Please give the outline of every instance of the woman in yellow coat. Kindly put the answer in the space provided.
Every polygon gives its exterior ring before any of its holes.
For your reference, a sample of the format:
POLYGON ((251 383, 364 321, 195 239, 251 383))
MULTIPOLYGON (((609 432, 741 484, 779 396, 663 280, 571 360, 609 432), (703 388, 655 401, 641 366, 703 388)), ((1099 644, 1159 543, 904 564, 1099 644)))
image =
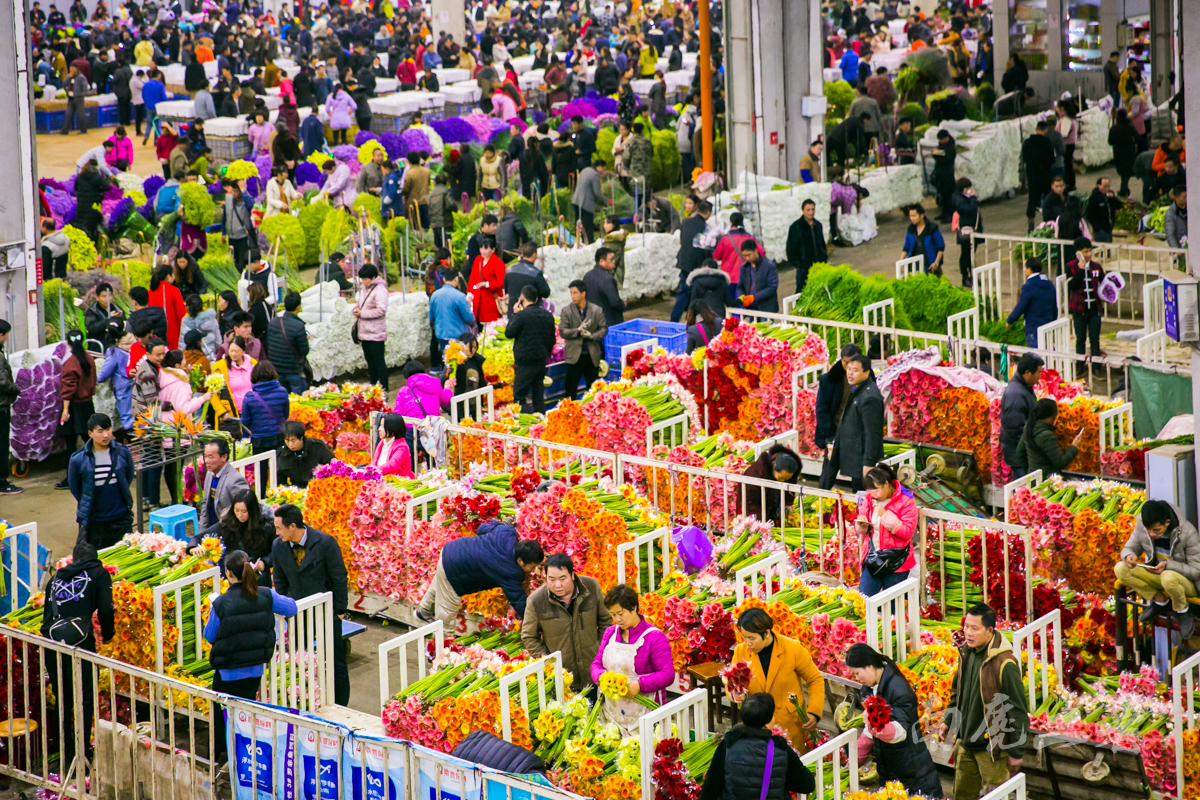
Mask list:
MULTIPOLYGON (((772 618, 762 608, 749 608, 736 621, 744 642, 735 647, 733 661, 748 661, 752 674, 748 689, 749 693, 767 692, 775 698, 775 712, 772 722, 785 730, 794 748, 800 753, 808 751, 807 737, 816 727, 823 713, 824 701, 823 678, 808 650, 796 640, 774 634, 772 618), (801 720, 789 697, 793 693, 807 712, 806 718, 801 720), (804 689, 808 693, 808 702, 804 703, 804 689)), ((743 698, 731 694, 731 701, 740 702, 743 698)))

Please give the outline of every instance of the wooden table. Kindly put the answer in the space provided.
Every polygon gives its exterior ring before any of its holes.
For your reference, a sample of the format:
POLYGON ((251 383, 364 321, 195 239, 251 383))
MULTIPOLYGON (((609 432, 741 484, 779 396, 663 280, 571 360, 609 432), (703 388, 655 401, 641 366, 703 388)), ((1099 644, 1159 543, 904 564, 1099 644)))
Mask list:
MULTIPOLYGON (((721 699, 726 695, 720 672, 724 665, 717 662, 707 662, 689 666, 687 672, 693 688, 703 687, 706 691, 708 708, 710 732, 715 731, 717 724, 721 722, 724 714, 724 706, 721 699)), ((738 717, 738 710, 737 705, 731 703, 730 712, 730 718, 731 724, 736 724, 738 717)))

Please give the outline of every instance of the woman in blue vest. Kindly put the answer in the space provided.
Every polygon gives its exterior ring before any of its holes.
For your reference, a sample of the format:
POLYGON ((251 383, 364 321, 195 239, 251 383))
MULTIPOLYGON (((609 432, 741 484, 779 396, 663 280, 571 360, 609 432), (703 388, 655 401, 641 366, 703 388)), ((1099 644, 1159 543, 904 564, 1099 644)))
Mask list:
MULTIPOLYGON (((292 617, 298 612, 295 600, 259 586, 254 564, 245 551, 235 550, 226 554, 224 563, 229 589, 213 602, 208 620, 203 631, 204 637, 212 646, 209 658, 214 671, 212 688, 215 692, 251 700, 256 700, 265 665, 273 657, 276 641, 275 614, 292 617)), ((227 749, 224 713, 217 710, 214 721, 215 751, 218 763, 224 760, 227 749)))

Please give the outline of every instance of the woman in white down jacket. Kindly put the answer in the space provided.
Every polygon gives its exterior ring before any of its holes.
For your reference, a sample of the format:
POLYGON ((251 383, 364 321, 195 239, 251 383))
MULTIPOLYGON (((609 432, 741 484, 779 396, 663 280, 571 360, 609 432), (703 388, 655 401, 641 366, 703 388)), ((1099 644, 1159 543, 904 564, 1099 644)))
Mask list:
POLYGON ((289 179, 287 166, 281 165, 274 168, 272 180, 267 183, 267 194, 266 207, 263 217, 268 218, 284 213, 290 213, 295 202, 301 198, 289 179))

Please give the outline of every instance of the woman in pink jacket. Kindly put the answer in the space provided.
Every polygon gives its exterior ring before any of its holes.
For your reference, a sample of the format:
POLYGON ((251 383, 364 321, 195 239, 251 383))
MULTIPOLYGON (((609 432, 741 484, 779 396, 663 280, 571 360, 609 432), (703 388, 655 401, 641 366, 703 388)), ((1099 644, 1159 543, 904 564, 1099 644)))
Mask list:
POLYGON ((256 109, 253 114, 253 122, 249 127, 247 135, 252 148, 251 160, 256 157, 271 154, 271 143, 274 132, 274 125, 270 123, 268 114, 265 109, 256 109))
POLYGON ((333 144, 347 144, 347 133, 353 123, 353 115, 357 110, 357 104, 340 84, 335 90, 333 96, 327 100, 326 109, 329 119, 329 126, 333 134, 333 144))
POLYGON ((426 371, 423 363, 411 358, 404 366, 403 371, 405 386, 398 391, 394 407, 395 412, 405 417, 421 419, 440 416, 443 407, 448 407, 453 395, 451 388, 443 388, 440 382, 426 371))
POLYGON ((905 581, 916 564, 913 549, 913 539, 918 523, 918 509, 910 491, 899 483, 895 473, 888 465, 880 464, 868 471, 863 480, 865 493, 858 506, 857 528, 861 538, 861 557, 864 562, 871 549, 881 553, 890 549, 906 548, 907 554, 897 569, 886 575, 872 576, 863 564, 859 587, 861 594, 869 597, 905 581))
POLYGON ((163 403, 163 407, 187 415, 195 415, 212 397, 211 392, 200 394, 193 394, 182 351, 178 350, 171 350, 164 357, 158 377, 159 387, 159 398, 163 403))
POLYGON ((118 126, 114 134, 106 140, 113 143, 113 148, 105 153, 105 160, 108 167, 117 169, 121 171, 127 171, 133 167, 134 149, 132 140, 128 137, 124 126, 118 126))
POLYGON ((379 434, 379 440, 371 463, 384 475, 396 475, 406 478, 413 478, 412 461, 410 450, 405 440, 406 426, 401 416, 396 413, 386 413, 381 416, 379 434))
POLYGON ((357 337, 362 347, 367 367, 369 382, 376 383, 386 391, 388 387, 388 372, 385 356, 385 345, 387 337, 387 327, 386 318, 389 295, 385 278, 381 277, 376 266, 368 263, 360 268, 358 274, 363 287, 358 294, 352 313, 357 318, 357 337))
POLYGON ((643 693, 661 703, 665 698, 663 691, 675 682, 675 672, 669 641, 664 633, 640 616, 638 593, 625 584, 617 584, 604 595, 603 602, 615 623, 605 631, 599 649, 590 669, 591 681, 599 687, 601 676, 607 672, 623 675, 628 679, 627 696, 615 699, 604 697, 601 715, 604 722, 617 724, 625 736, 634 735, 647 708, 634 698, 643 693))

